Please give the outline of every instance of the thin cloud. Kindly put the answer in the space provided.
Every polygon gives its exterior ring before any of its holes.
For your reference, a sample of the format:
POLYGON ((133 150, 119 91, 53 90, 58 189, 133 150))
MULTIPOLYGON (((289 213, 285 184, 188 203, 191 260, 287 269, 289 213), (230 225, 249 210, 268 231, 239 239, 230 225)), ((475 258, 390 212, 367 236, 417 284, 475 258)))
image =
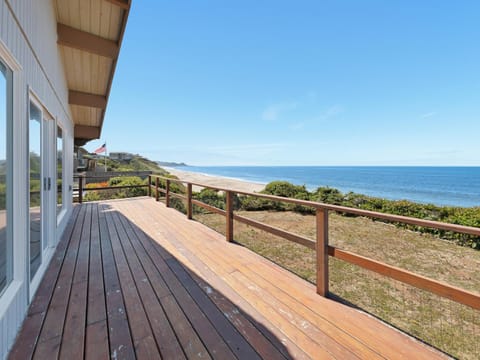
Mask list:
POLYGON ((263 119, 267 121, 276 121, 280 116, 286 112, 296 109, 298 106, 298 102, 287 102, 285 103, 281 103, 269 105, 262 113, 262 119, 263 119))
POLYGON ((263 144, 241 144, 237 145, 215 146, 206 148, 207 151, 223 153, 247 153, 264 152, 268 152, 275 151, 284 147, 286 144, 278 143, 269 143, 263 144))
POLYGON ((345 112, 345 109, 341 106, 337 104, 333 105, 328 108, 317 117, 317 121, 326 121, 338 116, 339 115, 345 112))
POLYGON ((305 123, 303 122, 298 122, 300 123, 295 123, 289 126, 290 129, 295 131, 303 129, 305 127, 305 123))
POLYGON ((327 119, 333 117, 334 117, 344 112, 345 111, 343 107, 339 105, 333 105, 326 110, 323 116, 327 119))
POLYGON ((426 119, 436 115, 436 112, 428 112, 430 113, 426 113, 422 115, 421 116, 422 119, 426 119))

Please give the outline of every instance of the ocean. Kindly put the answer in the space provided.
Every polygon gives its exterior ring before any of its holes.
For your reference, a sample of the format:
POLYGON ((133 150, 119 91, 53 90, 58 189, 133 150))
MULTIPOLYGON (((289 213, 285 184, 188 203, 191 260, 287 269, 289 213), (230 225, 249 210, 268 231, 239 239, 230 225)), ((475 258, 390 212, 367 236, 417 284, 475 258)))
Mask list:
POLYGON ((394 200, 404 199, 416 202, 440 205, 469 207, 480 206, 480 167, 395 167, 373 166, 345 167, 340 166, 205 166, 185 166, 177 169, 205 174, 221 176, 259 183, 266 183, 276 180, 284 180, 299 185, 304 185, 311 191, 321 186, 336 188, 343 192, 352 192, 394 200))

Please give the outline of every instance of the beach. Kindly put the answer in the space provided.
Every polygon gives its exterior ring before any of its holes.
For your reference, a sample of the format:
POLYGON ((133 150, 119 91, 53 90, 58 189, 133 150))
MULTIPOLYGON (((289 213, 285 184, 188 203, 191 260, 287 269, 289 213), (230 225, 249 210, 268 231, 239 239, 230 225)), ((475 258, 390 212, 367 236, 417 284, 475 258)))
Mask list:
MULTIPOLYGON (((173 175, 177 176, 179 179, 190 182, 199 183, 215 187, 223 188, 241 191, 250 192, 259 192, 265 188, 265 184, 258 183, 245 181, 236 179, 217 176, 208 175, 182 170, 176 168, 164 167, 164 169, 173 175)), ((193 191, 199 191, 203 188, 195 185, 191 187, 193 191)))

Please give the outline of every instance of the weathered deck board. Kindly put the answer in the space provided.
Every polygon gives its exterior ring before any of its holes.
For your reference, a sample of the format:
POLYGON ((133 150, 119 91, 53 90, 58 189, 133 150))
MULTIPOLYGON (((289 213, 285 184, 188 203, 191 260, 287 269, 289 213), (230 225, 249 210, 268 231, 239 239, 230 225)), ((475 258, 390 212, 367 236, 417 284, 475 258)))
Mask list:
POLYGON ((241 359, 336 358, 340 359, 409 358, 443 358, 441 354, 356 310, 317 295, 313 286, 245 248, 226 242, 223 236, 147 197, 87 204, 76 207, 61 243, 32 303, 26 320, 10 355, 11 359, 46 358, 69 358, 176 359, 186 358, 241 359))

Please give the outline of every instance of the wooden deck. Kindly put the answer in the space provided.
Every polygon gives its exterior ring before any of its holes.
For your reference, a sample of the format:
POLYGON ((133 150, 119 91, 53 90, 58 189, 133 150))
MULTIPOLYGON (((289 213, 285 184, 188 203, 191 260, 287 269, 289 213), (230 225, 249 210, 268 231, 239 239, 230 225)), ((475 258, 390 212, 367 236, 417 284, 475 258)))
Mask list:
POLYGON ((206 358, 225 359, 300 359, 349 358, 375 359, 388 358, 421 359, 444 358, 440 353, 356 310, 317 295, 314 286, 243 247, 228 242, 219 234, 150 198, 138 198, 80 205, 76 206, 68 227, 34 299, 16 343, 10 354, 10 359, 79 359, 83 358, 94 359, 158 359, 206 358))

